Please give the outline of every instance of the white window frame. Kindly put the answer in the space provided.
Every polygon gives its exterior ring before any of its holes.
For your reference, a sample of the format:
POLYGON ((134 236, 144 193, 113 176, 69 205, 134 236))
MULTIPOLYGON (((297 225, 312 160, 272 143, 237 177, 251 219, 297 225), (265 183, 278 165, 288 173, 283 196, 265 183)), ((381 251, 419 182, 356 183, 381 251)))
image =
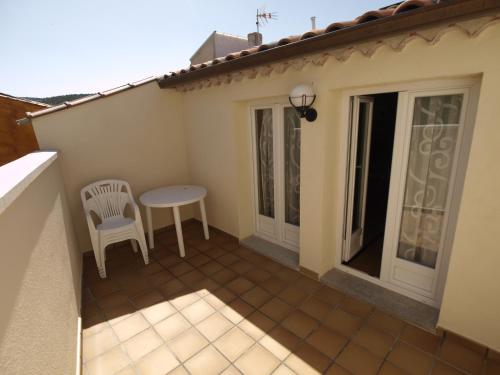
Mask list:
POLYGON ((284 108, 291 107, 289 103, 283 100, 270 104, 250 105, 250 114, 252 153, 252 181, 254 225, 254 234, 266 240, 287 248, 295 252, 299 252, 300 242, 300 226, 296 226, 285 222, 284 165, 284 108), (274 219, 259 214, 259 193, 257 183, 259 179, 258 173, 257 162, 256 130, 255 115, 255 111, 261 109, 272 109, 273 113, 273 145, 274 167, 274 196, 275 200, 274 211, 274 219))

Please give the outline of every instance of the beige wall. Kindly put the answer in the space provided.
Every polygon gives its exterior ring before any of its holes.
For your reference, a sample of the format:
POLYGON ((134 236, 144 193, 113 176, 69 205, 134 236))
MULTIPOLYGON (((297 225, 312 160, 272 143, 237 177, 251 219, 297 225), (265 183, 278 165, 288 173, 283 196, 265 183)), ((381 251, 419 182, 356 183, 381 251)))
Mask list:
POLYGON ((322 274, 334 265, 334 258, 338 248, 338 213, 343 203, 339 198, 343 138, 346 125, 341 115, 343 93, 348 90, 361 87, 460 77, 483 77, 477 118, 464 190, 439 325, 496 349, 500 350, 500 298, 500 277, 496 269, 500 261, 500 233, 496 228, 500 227, 500 176, 497 164, 500 159, 500 127, 495 119, 500 118, 500 72, 498 65, 500 50, 490 47, 500 45, 500 26, 496 25, 488 29, 475 39, 469 39, 460 31, 453 31, 443 36, 440 42, 431 47, 421 40, 412 41, 401 53, 382 46, 370 59, 356 52, 346 63, 331 59, 322 67, 309 66, 300 71, 295 71, 291 68, 285 73, 209 88, 187 92, 184 99, 184 106, 189 166, 192 182, 209 187, 207 207, 210 223, 241 238, 253 232, 252 191, 247 187, 251 180, 250 143, 249 105, 278 97, 285 98, 294 85, 304 82, 313 83, 318 96, 315 106, 319 114, 315 124, 303 123, 301 165, 301 265, 322 274))
MULTIPOLYGON (((84 217, 80 195, 81 188, 89 183, 102 179, 112 178, 123 179, 129 182, 137 202, 142 207, 137 199, 143 192, 163 185, 184 184, 189 181, 184 133, 182 122, 182 101, 179 93, 159 89, 155 81, 143 86, 63 111, 54 113, 34 120, 33 125, 41 149, 55 149, 60 151, 60 159, 71 211, 73 216, 80 249, 84 251, 91 250, 87 224, 84 217)), ((172 213, 166 209, 153 209, 154 228, 159 228, 173 223, 172 213)), ((183 219, 191 217, 191 207, 186 207, 182 212, 183 219)), ((142 209, 142 218, 145 224, 145 213, 142 209)))
POLYGON ((67 375, 76 373, 77 357, 78 318, 80 314, 81 274, 81 255, 77 247, 58 161, 56 161, 45 170, 0 216, 0 232, 2 259, 0 263, 0 293, 2 300, 0 307, 0 373, 7 375, 11 374, 36 375, 67 375))
MULTIPOLYGON (((419 39, 412 41, 400 53, 382 46, 370 59, 357 52, 345 63, 332 58, 322 67, 308 66, 298 71, 291 68, 285 73, 182 93, 159 89, 155 83, 104 99, 40 118, 35 121, 35 131, 42 148, 55 148, 62 151, 61 163, 81 248, 90 249, 78 191, 83 185, 99 178, 115 177, 127 179, 137 195, 148 189, 162 184, 188 182, 208 187, 207 208, 209 223, 240 238, 253 233, 253 217, 251 179, 249 105, 285 99, 297 83, 312 83, 318 96, 315 106, 319 114, 314 124, 303 122, 301 166, 301 243, 300 262, 302 266, 322 274, 334 266, 334 260, 338 252, 339 214, 344 202, 338 193, 341 189, 343 136, 347 126, 343 116, 345 91, 356 88, 428 80, 474 77, 483 78, 468 167, 439 323, 443 327, 500 351, 500 298, 500 275, 496 269, 499 263, 500 223, 500 178, 497 163, 500 158, 500 127, 495 119, 500 118, 500 71, 498 67, 500 49, 491 47, 500 45, 500 28, 499 24, 489 28, 476 38, 469 38, 459 29, 446 34, 433 46, 419 39)), ((156 217, 157 227, 171 222, 169 217, 156 217)))

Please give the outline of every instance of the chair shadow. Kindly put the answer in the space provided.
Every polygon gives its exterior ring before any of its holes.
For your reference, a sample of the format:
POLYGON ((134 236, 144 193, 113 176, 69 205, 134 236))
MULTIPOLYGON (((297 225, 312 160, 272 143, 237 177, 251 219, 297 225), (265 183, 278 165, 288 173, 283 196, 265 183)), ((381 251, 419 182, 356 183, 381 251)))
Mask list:
MULTIPOLYGON (((243 322, 255 332, 259 332, 253 339, 261 345, 260 341, 265 335, 267 342, 284 353, 291 353, 319 373, 324 373, 334 360, 319 352, 306 342, 305 337, 300 337, 283 327, 280 320, 276 316, 270 317, 261 308, 289 284, 285 282, 278 283, 271 270, 283 270, 285 267, 262 255, 240 246, 236 239, 222 232, 211 230, 211 239, 205 241, 201 224, 197 222, 182 224, 186 246, 186 258, 179 257, 175 230, 172 228, 155 233, 155 249, 149 251, 150 263, 145 265, 140 252, 134 254, 128 240, 108 247, 106 264, 108 277, 102 280, 98 274, 93 254, 88 252, 84 257, 84 285, 83 322, 84 336, 96 334, 102 330, 150 307, 167 301, 172 304, 181 299, 194 294, 197 300, 204 299, 216 310, 237 326, 243 322), (254 300, 244 294, 255 286, 259 287, 261 298, 254 300), (246 280, 248 285, 243 281, 241 287, 236 280, 246 280), (267 279, 274 281, 266 284, 267 279)), ((298 277, 303 277, 297 271, 289 270, 291 278, 295 272, 298 277)), ((289 306, 291 311, 300 311, 297 306, 289 306)), ((319 327, 322 322, 315 320, 314 328, 319 327)), ((277 359, 281 362, 286 358, 282 356, 277 359)))

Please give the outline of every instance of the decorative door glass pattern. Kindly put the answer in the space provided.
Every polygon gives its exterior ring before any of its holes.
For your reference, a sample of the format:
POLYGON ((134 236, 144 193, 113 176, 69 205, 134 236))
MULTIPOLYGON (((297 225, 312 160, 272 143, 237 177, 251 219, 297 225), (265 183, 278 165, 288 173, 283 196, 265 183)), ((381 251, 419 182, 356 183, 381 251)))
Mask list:
POLYGON ((267 217, 274 218, 274 169, 273 146, 273 112, 270 107, 265 109, 259 109, 255 111, 256 135, 256 144, 258 191, 259 214, 267 217))
POLYGON ((300 226, 300 155, 301 133, 300 119, 295 109, 291 107, 284 107, 284 114, 284 173, 285 213, 285 222, 293 225, 300 226))
POLYGON ((444 232, 444 219, 449 208, 447 203, 450 185, 450 178, 456 162, 456 150, 461 121, 460 117, 463 103, 463 94, 420 97, 415 98, 411 134, 404 200, 397 255, 399 259, 404 259, 431 268, 435 268, 438 254, 444 232))

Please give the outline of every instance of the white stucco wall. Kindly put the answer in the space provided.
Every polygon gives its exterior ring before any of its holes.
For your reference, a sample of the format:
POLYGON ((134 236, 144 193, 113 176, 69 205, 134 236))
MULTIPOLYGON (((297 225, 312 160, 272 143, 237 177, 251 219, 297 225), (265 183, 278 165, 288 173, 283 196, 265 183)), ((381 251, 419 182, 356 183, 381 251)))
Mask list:
POLYGON ((496 228, 500 227, 500 175, 498 165, 500 158, 500 128, 496 119, 500 118, 500 84, 500 49, 491 47, 500 45, 500 27, 497 23, 472 40, 457 30, 444 35, 438 43, 431 46, 421 40, 413 40, 401 53, 382 46, 370 59, 356 52, 347 62, 340 62, 332 58, 322 67, 308 66, 299 72, 291 68, 284 73, 186 92, 184 99, 184 114, 190 175, 193 183, 208 186, 210 193, 207 203, 210 223, 241 238, 253 232, 253 215, 251 185, 250 138, 249 104, 266 101, 273 103, 273 97, 285 98, 295 85, 304 82, 313 84, 317 94, 315 106, 319 114, 315 123, 302 123, 300 265, 321 274, 334 266, 334 257, 338 250, 338 211, 343 203, 338 198, 342 142, 341 136, 347 125, 341 115, 343 92, 355 88, 427 80, 433 80, 463 77, 475 77, 482 82, 475 128, 446 287, 439 322, 440 326, 500 350, 500 299, 493 297, 500 295, 500 277, 496 269, 500 261, 500 233, 496 228))
MULTIPOLYGON (((139 205, 138 197, 147 190, 165 185, 182 184, 189 182, 186 145, 184 135, 181 93, 160 89, 155 81, 151 83, 105 98, 41 117, 34 120, 33 125, 41 149, 55 149, 59 151, 65 185, 81 251, 91 250, 90 240, 80 197, 80 189, 89 183, 102 179, 116 178, 128 181, 139 205)), ((173 223, 172 213, 167 209, 153 209, 153 222, 156 229, 173 223)), ((191 217, 191 206, 182 208, 182 219, 191 217)), ((146 229, 146 214, 142 209, 142 218, 146 229)))
MULTIPOLYGON (((159 89, 155 83, 104 99, 36 119, 33 125, 41 147, 62 150, 61 165, 80 244, 83 249, 90 248, 79 200, 79 189, 85 184, 100 178, 119 177, 129 181, 136 195, 157 185, 187 182, 208 187, 207 211, 210 224, 242 239, 253 232, 249 105, 285 98, 294 86, 303 82, 313 84, 317 94, 315 106, 319 115, 315 123, 302 123, 300 264, 321 275, 333 266, 335 256, 338 252, 339 214, 343 201, 339 198, 342 152, 347 124, 342 116, 344 92, 355 88, 411 82, 472 77, 482 82, 473 138, 439 322, 440 326, 500 351, 500 298, 500 274, 496 271, 499 263, 500 223, 500 172, 497 164, 500 159, 500 127, 496 119, 500 118, 500 71, 497 66, 500 59, 500 28, 498 24, 487 29, 477 38, 469 38, 459 29, 443 35, 438 43, 431 45, 420 39, 413 40, 400 53, 383 46, 370 59, 356 52, 344 63, 331 58, 324 66, 307 65, 303 70, 288 69, 284 74, 273 73, 268 77, 260 77, 184 93, 159 89)), ((158 227, 170 223, 169 216, 154 218, 158 227)))
POLYGON ((2 252, 2 260, 0 264, 0 293, 2 300, 0 307, 0 373, 4 375, 22 374, 27 375, 69 375, 77 373, 79 355, 77 341, 80 334, 78 324, 80 313, 81 287, 81 255, 76 242, 61 173, 60 165, 57 160, 32 181, 27 187, 0 215, 0 248, 2 252))

